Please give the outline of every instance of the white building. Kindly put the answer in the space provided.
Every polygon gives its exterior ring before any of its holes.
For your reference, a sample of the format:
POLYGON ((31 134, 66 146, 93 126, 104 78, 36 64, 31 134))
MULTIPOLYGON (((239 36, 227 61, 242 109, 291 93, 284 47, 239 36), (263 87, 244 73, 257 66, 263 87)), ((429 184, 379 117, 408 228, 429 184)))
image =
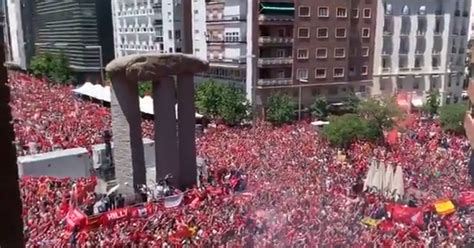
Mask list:
POLYGON ((181 52, 182 48, 182 11, 182 5, 181 0, 112 0, 112 10, 114 29, 115 57, 118 57, 132 54, 143 53, 154 51, 165 53, 181 52))
POLYGON ((422 98, 426 97, 427 92, 433 89, 438 89, 441 95, 443 104, 456 102, 461 99, 468 33, 470 28, 470 18, 471 0, 378 0, 377 20, 374 61, 374 71, 372 95, 391 94, 402 91, 412 93, 414 98, 422 98))
POLYGON ((25 42, 23 33, 22 20, 22 7, 20 1, 6 1, 6 8, 8 11, 7 19, 8 25, 8 32, 7 36, 9 36, 10 40, 9 44, 10 48, 9 54, 10 58, 8 58, 9 62, 18 66, 23 69, 27 69, 27 62, 25 47, 25 42))

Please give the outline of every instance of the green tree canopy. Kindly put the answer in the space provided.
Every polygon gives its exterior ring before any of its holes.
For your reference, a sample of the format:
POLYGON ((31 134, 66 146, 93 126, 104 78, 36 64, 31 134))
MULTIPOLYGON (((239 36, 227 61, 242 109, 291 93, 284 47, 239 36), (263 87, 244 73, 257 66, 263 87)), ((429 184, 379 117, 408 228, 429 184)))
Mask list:
POLYGON ((234 125, 239 124, 242 120, 247 119, 250 106, 243 91, 234 87, 225 85, 222 90, 221 101, 218 107, 218 114, 221 119, 226 123, 230 125, 234 125))
POLYGON ((142 97, 144 97, 146 95, 151 95, 152 93, 152 82, 150 81, 143 81, 145 82, 140 82, 138 85, 139 96, 142 97))
POLYGON ((441 125, 443 129, 444 130, 448 132, 453 132, 458 134, 462 134, 464 132, 463 123, 464 118, 467 110, 467 106, 464 104, 459 103, 457 104, 451 104, 442 106, 439 110, 440 120, 441 125))
POLYGON ((327 118, 329 114, 329 105, 325 97, 317 97, 314 101, 310 107, 311 113, 313 116, 319 119, 323 119, 323 120, 327 118))
POLYGON ((433 116, 438 113, 438 112, 440 105, 439 92, 436 90, 432 90, 434 91, 430 91, 427 97, 426 103, 424 104, 423 109, 432 116, 433 116))
POLYGON ((267 102, 268 108, 266 114, 267 120, 274 124, 279 125, 290 122, 294 120, 295 110, 297 106, 296 102, 289 96, 285 94, 277 93, 278 94, 273 94, 268 98, 267 102))
POLYGON ((356 113, 359 108, 361 102, 360 98, 356 96, 352 91, 351 93, 349 93, 347 97, 344 101, 344 111, 350 113, 356 113))
POLYGON ((222 100, 223 85, 219 84, 212 80, 209 80, 199 85, 196 92, 196 106, 199 112, 200 113, 209 118, 214 119, 218 117, 219 113, 218 109, 220 104, 222 100))
POLYGON ((220 84, 210 80, 205 82, 199 86, 196 92, 196 105, 199 112, 207 117, 214 119, 221 118, 226 124, 233 125, 238 124, 249 117, 249 104, 243 91, 233 86, 226 84, 220 84))
POLYGON ((30 65, 30 69, 33 74, 38 77, 46 77, 53 81, 57 83, 66 83, 70 80, 71 76, 71 71, 69 66, 69 62, 67 56, 62 51, 58 54, 46 53, 42 53, 37 55, 32 58, 30 65))
POLYGON ((395 119, 401 117, 402 114, 397 105, 394 98, 390 98, 380 99, 369 98, 368 100, 361 102, 358 111, 359 115, 367 120, 370 125, 378 130, 377 132, 382 134, 384 130, 393 128, 395 124, 395 119))
POLYGON ((342 148, 346 148, 356 140, 368 140, 372 141, 380 137, 380 133, 376 127, 372 125, 366 120, 356 114, 345 114, 341 116, 334 116, 330 118, 330 123, 323 128, 322 132, 322 136, 326 138, 331 144, 342 148))

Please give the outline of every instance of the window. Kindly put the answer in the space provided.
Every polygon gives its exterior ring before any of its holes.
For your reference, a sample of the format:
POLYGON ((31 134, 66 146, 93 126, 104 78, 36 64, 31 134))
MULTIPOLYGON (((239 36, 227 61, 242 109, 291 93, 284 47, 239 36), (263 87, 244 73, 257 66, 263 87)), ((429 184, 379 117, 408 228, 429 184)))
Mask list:
POLYGON ((337 58, 344 58, 345 56, 345 48, 335 48, 334 51, 334 57, 337 58))
POLYGON ((366 91, 366 86, 365 85, 361 85, 360 87, 359 85, 359 92, 365 93, 366 91))
POLYGON ((419 88, 419 84, 418 80, 415 80, 413 84, 413 88, 414 90, 418 90, 419 88))
POLYGON ((336 17, 341 18, 346 18, 347 16, 347 9, 345 8, 337 8, 336 11, 336 17))
POLYGON ((329 8, 327 7, 319 7, 318 10, 318 17, 329 17, 329 8))
POLYGON ((346 29, 344 28, 336 28, 336 32, 335 37, 338 38, 345 38, 346 36, 346 29))
POLYGON ((325 68, 317 68, 315 71, 315 78, 319 79, 326 78, 327 75, 326 70, 325 68))
POLYGON ((308 70, 306 69, 297 69, 297 73, 298 79, 308 79, 308 70))
POLYGON ((359 9, 355 8, 357 9, 352 9, 352 13, 351 14, 352 18, 356 19, 359 18, 359 9))
POLYGON ((361 67, 361 75, 368 75, 368 66, 365 65, 361 67))
POLYGON ((365 38, 369 38, 370 36, 370 28, 362 28, 362 37, 365 38))
POLYGON ((331 87, 328 89, 328 93, 331 95, 337 95, 338 93, 338 88, 336 87, 331 87))
POLYGON ((309 58, 308 53, 308 49, 298 49, 297 52, 297 58, 300 59, 307 59, 309 58))
POLYGON ((309 17, 310 15, 310 7, 308 6, 300 6, 298 10, 298 13, 300 17, 309 17))
POLYGON ((285 71, 283 70, 278 70, 277 73, 277 78, 285 78, 285 71))
POLYGON ((317 31, 317 37, 320 38, 328 38, 328 28, 318 28, 317 31))
POLYGON ((363 18, 371 18, 371 9, 369 8, 365 8, 363 11, 363 18))
POLYGON ((362 57, 369 57, 370 48, 368 47, 362 47, 362 49, 361 53, 362 57))
POLYGON ((334 68, 333 77, 335 78, 339 78, 344 77, 344 68, 334 68))
POLYGON ((308 38, 310 37, 310 33, 309 28, 300 28, 302 27, 298 28, 298 38, 308 38))
POLYGON ((277 49, 276 52, 276 57, 281 58, 286 57, 286 53, 285 49, 277 49))
POLYGON ((317 48, 316 51, 316 58, 327 58, 327 48, 317 48))
POLYGON ((240 33, 238 32, 225 32, 224 40, 227 42, 239 42, 240 38, 240 33))
POLYGON ((402 15, 409 15, 410 13, 409 7, 406 5, 402 8, 402 15))

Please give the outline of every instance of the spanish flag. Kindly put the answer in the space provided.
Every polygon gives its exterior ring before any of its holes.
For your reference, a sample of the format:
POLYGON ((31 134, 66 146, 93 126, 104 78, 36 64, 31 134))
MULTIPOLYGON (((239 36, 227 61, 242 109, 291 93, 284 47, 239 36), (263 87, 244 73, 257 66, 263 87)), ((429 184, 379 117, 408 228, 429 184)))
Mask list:
POLYGON ((444 200, 440 200, 435 202, 434 205, 435 208, 437 213, 440 215, 448 215, 454 213, 456 210, 454 205, 451 200, 446 199, 444 200))

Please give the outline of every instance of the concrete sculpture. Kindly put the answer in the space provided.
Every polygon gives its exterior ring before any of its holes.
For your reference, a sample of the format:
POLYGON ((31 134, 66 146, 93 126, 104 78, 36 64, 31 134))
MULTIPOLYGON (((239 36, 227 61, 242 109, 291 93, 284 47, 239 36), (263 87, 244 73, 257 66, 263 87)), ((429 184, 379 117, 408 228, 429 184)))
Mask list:
POLYGON ((193 80, 194 74, 208 70, 208 63, 191 55, 181 54, 153 54, 132 55, 118 58, 109 63, 106 68, 112 82, 112 97, 111 101, 112 115, 112 126, 114 145, 114 156, 117 180, 120 185, 120 192, 127 194, 137 193, 138 185, 146 184, 146 173, 142 140, 141 121, 139 106, 138 83, 145 81, 153 81, 153 90, 155 121, 155 127, 156 177, 157 181, 170 173, 173 177, 173 186, 183 189, 196 183, 197 171, 196 165, 195 128, 194 84, 193 80), (175 103, 178 103, 178 120, 175 112, 175 103))

